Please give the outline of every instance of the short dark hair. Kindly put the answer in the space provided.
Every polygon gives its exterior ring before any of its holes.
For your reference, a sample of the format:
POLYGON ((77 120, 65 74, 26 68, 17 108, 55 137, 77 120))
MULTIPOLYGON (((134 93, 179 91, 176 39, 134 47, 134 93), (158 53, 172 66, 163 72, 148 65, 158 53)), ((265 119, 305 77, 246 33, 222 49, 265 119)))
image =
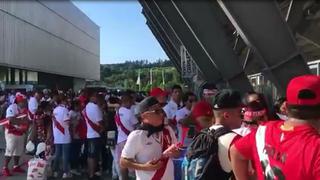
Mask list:
POLYGON ((46 101, 42 101, 39 106, 39 108, 43 110, 49 107, 50 105, 50 103, 46 101))
POLYGON ((282 105, 286 100, 286 97, 281 97, 277 99, 274 104, 274 112, 276 113, 280 113, 280 109, 282 105))
POLYGON ((75 110, 75 107, 80 107, 81 105, 80 101, 78 100, 73 100, 71 103, 70 109, 73 110, 75 110))
POLYGON ((247 92, 244 96, 243 101, 244 105, 247 105, 251 102, 248 102, 248 100, 249 96, 253 95, 257 95, 259 100, 264 107, 267 108, 268 108, 265 96, 264 95, 264 94, 252 91, 247 92))
POLYGON ((133 99, 132 95, 128 92, 124 92, 121 96, 121 102, 128 101, 132 100, 133 99))
POLYGON ((264 106, 260 101, 251 101, 253 102, 249 102, 246 106, 249 110, 254 111, 260 111, 266 108, 264 106))
POLYGON ((182 87, 179 85, 173 85, 171 89, 173 92, 175 89, 182 90, 182 87))
POLYGON ((320 105, 309 106, 295 105, 287 105, 288 116, 294 118, 305 120, 312 120, 316 118, 320 118, 320 105))
POLYGON ((109 103, 111 104, 115 104, 120 103, 120 102, 119 98, 115 97, 114 98, 113 96, 109 98, 109 103))
POLYGON ((182 99, 183 102, 187 102, 190 96, 194 96, 196 95, 192 92, 187 92, 183 94, 182 99))
POLYGON ((38 94, 43 95, 43 92, 39 90, 35 90, 33 93, 33 95, 38 94))
POLYGON ((88 96, 89 98, 93 97, 97 97, 98 93, 95 91, 90 91, 88 92, 88 96))
POLYGON ((129 95, 136 94, 136 93, 134 90, 128 89, 123 93, 131 94, 129 95))
POLYGON ((63 102, 67 102, 67 97, 63 94, 59 94, 57 100, 58 105, 59 104, 63 102))

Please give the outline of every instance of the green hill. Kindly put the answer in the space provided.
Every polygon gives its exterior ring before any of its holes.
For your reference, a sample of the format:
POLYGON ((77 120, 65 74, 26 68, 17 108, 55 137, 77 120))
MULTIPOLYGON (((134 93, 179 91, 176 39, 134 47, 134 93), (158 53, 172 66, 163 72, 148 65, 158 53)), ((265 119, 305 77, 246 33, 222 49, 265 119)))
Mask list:
POLYGON ((121 87, 127 89, 139 90, 139 86, 137 84, 138 75, 140 70, 141 91, 149 91, 153 87, 159 87, 166 88, 170 87, 175 84, 181 84, 182 82, 180 75, 169 60, 158 60, 157 62, 151 63, 145 60, 141 60, 139 61, 128 61, 124 63, 116 64, 107 64, 101 65, 101 81, 105 83, 109 87, 121 87), (152 70, 152 85, 150 82, 150 76, 152 70))

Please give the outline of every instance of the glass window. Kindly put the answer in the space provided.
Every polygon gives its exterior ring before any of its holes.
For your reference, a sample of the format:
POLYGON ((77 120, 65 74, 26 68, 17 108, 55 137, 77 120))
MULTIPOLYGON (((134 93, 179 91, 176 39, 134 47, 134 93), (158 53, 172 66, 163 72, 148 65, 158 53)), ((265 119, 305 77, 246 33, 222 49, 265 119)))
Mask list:
POLYGON ((20 80, 20 70, 19 69, 15 69, 14 80, 15 78, 15 84, 19 84, 20 80))
POLYGON ((251 78, 251 82, 252 86, 254 86, 258 85, 257 82, 257 77, 253 77, 255 78, 251 78))
POLYGON ((28 82, 26 83, 30 84, 34 84, 38 83, 38 73, 37 72, 29 71, 27 73, 27 80, 28 82))
POLYGON ((9 68, 0 66, 0 81, 2 82, 6 82, 6 78, 8 69, 9 68))
POLYGON ((318 75, 318 64, 311 64, 313 65, 309 65, 309 69, 310 68, 312 74, 317 75, 318 75))

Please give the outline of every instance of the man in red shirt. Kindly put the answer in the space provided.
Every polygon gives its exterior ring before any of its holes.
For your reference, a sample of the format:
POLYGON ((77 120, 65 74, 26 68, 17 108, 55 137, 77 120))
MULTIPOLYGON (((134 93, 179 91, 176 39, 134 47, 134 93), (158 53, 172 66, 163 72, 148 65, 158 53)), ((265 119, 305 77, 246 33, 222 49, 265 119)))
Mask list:
POLYGON ((320 180, 320 136, 318 132, 320 121, 320 77, 312 75, 306 75, 292 79, 287 88, 287 100, 286 105, 289 117, 288 121, 272 121, 258 127, 258 129, 253 131, 247 136, 237 141, 231 149, 231 159, 233 170, 237 180, 245 180, 249 179, 248 165, 249 159, 252 162, 257 178, 261 180, 267 179, 284 180, 300 180, 305 179, 320 180))

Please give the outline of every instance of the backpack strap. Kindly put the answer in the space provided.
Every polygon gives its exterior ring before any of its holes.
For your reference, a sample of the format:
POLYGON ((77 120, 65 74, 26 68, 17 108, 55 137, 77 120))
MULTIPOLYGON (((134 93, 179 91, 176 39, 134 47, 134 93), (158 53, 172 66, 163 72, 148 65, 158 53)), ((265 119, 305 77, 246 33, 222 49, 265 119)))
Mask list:
POLYGON ((212 135, 213 133, 214 138, 218 139, 220 137, 231 132, 231 130, 227 128, 223 127, 221 127, 215 130, 211 130, 212 135))
MULTIPOLYGON (((231 130, 225 127, 221 127, 215 130, 215 129, 210 130, 211 136, 212 134, 213 138, 215 138, 218 143, 218 138, 224 135, 232 132, 231 130)), ((224 171, 221 166, 218 155, 218 144, 215 144, 215 146, 213 150, 214 151, 216 151, 216 154, 215 155, 218 162, 219 163, 217 163, 221 171, 222 173, 223 171, 224 176, 229 178, 233 176, 233 172, 232 171, 229 173, 224 171)))

